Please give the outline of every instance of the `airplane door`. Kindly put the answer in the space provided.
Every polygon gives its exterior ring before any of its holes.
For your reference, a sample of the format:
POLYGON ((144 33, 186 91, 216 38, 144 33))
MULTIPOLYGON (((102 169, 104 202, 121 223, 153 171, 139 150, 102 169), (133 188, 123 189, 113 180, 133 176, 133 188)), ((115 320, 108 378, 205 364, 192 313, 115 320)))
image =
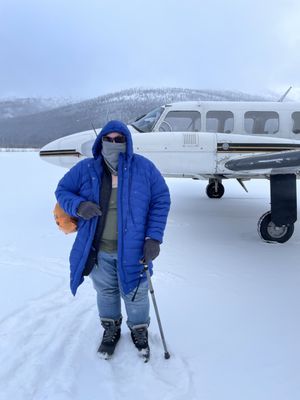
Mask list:
POLYGON ((206 174, 210 174, 215 170, 216 164, 216 137, 215 133, 199 132, 152 132, 148 133, 138 133, 132 135, 135 152, 143 155, 153 161, 164 176, 190 176, 206 174))

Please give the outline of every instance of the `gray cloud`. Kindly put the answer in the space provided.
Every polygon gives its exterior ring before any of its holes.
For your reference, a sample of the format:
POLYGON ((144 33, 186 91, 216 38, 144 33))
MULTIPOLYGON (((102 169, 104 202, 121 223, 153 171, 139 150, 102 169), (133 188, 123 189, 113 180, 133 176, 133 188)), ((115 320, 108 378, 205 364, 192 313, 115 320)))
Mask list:
POLYGON ((198 88, 235 89, 247 91, 278 90, 291 85, 300 87, 300 57, 299 52, 300 30, 296 16, 300 11, 297 1, 253 1, 213 0, 209 2, 186 0, 180 5, 177 1, 157 1, 88 0, 84 2, 49 0, 40 1, 4 0, 0 5, 0 36, 2 44, 0 70, 0 96, 59 96, 90 97, 130 87, 150 87, 169 86, 198 88))

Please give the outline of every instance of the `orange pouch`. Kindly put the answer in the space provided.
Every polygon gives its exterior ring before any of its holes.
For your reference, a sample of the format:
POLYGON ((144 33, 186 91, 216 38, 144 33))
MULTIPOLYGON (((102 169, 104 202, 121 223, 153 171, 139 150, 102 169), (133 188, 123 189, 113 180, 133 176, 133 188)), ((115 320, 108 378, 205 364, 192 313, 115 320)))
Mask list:
POLYGON ((53 209, 54 217, 55 221, 61 231, 62 231, 66 234, 73 233, 77 231, 77 227, 78 219, 70 216, 60 207, 59 203, 56 203, 54 210, 53 209))

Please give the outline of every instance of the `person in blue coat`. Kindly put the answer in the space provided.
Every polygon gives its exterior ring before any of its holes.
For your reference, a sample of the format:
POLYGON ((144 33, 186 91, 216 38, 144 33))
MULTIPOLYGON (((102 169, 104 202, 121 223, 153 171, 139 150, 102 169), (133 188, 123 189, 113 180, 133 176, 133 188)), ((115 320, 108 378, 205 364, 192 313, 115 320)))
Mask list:
POLYGON ((86 275, 90 276, 97 294, 97 303, 100 318, 104 331, 98 353, 108 359, 113 353, 121 333, 121 297, 124 301, 127 315, 127 324, 131 331, 131 337, 138 350, 149 355, 148 328, 150 322, 149 307, 148 285, 146 276, 143 272, 143 264, 147 264, 151 275, 153 271, 152 261, 159 255, 170 206, 170 194, 164 179, 159 171, 151 161, 144 157, 134 153, 131 134, 127 126, 120 121, 112 120, 105 125, 96 139, 92 148, 93 158, 88 158, 78 163, 66 173, 59 183, 55 193, 58 202, 67 214, 78 218, 77 233, 70 255, 70 283, 71 291, 75 295, 79 285, 83 282, 86 275))

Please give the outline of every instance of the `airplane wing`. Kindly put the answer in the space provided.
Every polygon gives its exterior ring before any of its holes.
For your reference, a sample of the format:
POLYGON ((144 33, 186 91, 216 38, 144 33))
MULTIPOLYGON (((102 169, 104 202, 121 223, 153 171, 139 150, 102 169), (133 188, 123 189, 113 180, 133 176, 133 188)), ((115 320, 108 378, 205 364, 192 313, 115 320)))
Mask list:
POLYGON ((279 152, 275 153, 256 156, 257 155, 243 158, 233 159, 225 163, 225 167, 233 171, 241 171, 269 169, 277 171, 280 173, 280 170, 285 173, 296 173, 300 172, 300 150, 279 152))

